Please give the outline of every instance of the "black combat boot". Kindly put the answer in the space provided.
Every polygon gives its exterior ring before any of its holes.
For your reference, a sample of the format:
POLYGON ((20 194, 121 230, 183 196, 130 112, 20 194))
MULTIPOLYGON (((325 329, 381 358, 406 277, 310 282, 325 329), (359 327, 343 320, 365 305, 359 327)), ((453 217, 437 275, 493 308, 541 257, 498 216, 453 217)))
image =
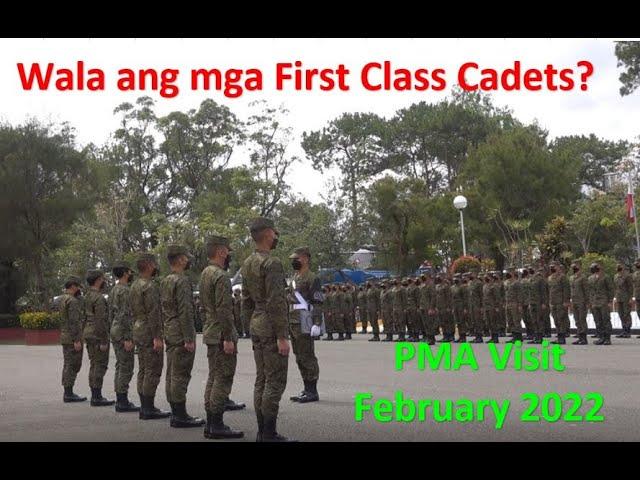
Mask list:
POLYGON ((427 343, 429 345, 435 345, 436 343, 435 335, 428 335, 427 338, 428 338, 427 343))
POLYGON ((90 404, 92 406, 109 406, 114 405, 115 401, 109 400, 103 397, 101 392, 101 388, 92 388, 91 390, 92 394, 90 404))
POLYGON ((449 343, 451 341, 449 335, 445 333, 443 333, 443 336, 441 340, 439 340, 439 343, 449 343))
POLYGON ((277 433, 276 427, 277 421, 277 417, 270 417, 264 419, 264 426, 261 441, 266 442, 291 442, 295 441, 281 435, 277 433))
POLYGON ((558 333, 557 336, 556 340, 555 340, 550 343, 555 344, 562 344, 562 345, 566 344, 566 342, 565 335, 563 334, 558 333))
POLYGON ((368 340, 370 342, 379 342, 380 340, 379 334, 375 333, 374 333, 373 337, 368 340))
POLYGON ((256 412, 256 415, 258 430, 256 437, 256 442, 262 442, 263 440, 264 420, 262 415, 260 412, 256 412))
POLYGON ((340 332, 339 334, 338 332, 338 339, 337 337, 336 341, 344 341, 344 334, 340 332))
POLYGON ((507 336, 506 331, 507 330, 500 330, 499 333, 499 337, 505 337, 507 336))
POLYGON ((224 411, 230 411, 241 410, 246 408, 246 404, 244 403, 237 403, 229 398, 228 397, 225 401, 224 406, 224 411))
POLYGON ((522 333, 514 332, 511 339, 508 340, 504 343, 514 343, 517 341, 523 342, 523 338, 522 333))
POLYGON ((86 401, 87 399, 88 398, 84 397, 78 395, 73 392, 73 387, 64 387, 63 402, 65 403, 69 403, 86 401))
POLYGON ((455 340, 455 343, 465 343, 467 342, 467 338, 466 334, 459 334, 459 336, 457 340, 455 340))
POLYGON ((209 436, 205 438, 216 439, 243 438, 245 434, 241 431, 237 431, 233 430, 228 426, 224 424, 223 419, 223 414, 221 413, 212 415, 211 416, 211 421, 210 426, 208 432, 209 436))
POLYGON ((623 327, 623 330, 621 334, 616 336, 618 337, 616 338, 631 338, 630 327, 623 327))
POLYGON ((297 395, 292 396, 290 397, 290 401, 297 402, 299 402, 301 397, 302 397, 305 395, 307 388, 307 383, 305 380, 303 390, 297 395))
POLYGON ((398 334, 398 338, 394 341, 399 342, 404 342, 405 340, 405 333, 403 332, 398 334))
POLYGON ((302 393, 297 401, 300 403, 307 403, 319 401, 319 396, 317 390, 317 380, 312 381, 304 381, 305 387, 302 393))
POLYGON ((380 341, 387 342, 392 342, 393 340, 393 334, 389 333, 387 333, 385 339, 384 339, 380 341))
POLYGON ((345 339, 347 340, 351 340, 352 338, 352 334, 349 332, 348 331, 345 335, 345 339))
POLYGON ((476 334, 476 336, 472 343, 484 343, 483 338, 480 334, 476 334))
POLYGON ((117 400, 115 406, 115 411, 120 413, 125 412, 137 412, 141 409, 128 400, 128 393, 116 393, 117 400))
POLYGON ((611 345, 610 335, 603 334, 598 340, 593 343, 596 345, 611 345))
POLYGON ((577 340, 571 343, 574 345, 588 345, 587 334, 579 334, 578 336, 578 340, 577 340))
POLYGON ((487 343, 500 343, 499 338, 499 333, 492 333, 491 338, 487 343))
POLYGON ((178 403, 171 403, 172 412, 170 422, 170 426, 176 428, 189 428, 198 427, 204 425, 205 421, 203 419, 196 417, 192 417, 187 413, 186 408, 186 402, 180 402, 178 403))
POLYGON ((333 338, 333 334, 331 333, 327 333, 327 336, 322 340, 327 341, 331 341, 335 340, 333 338))

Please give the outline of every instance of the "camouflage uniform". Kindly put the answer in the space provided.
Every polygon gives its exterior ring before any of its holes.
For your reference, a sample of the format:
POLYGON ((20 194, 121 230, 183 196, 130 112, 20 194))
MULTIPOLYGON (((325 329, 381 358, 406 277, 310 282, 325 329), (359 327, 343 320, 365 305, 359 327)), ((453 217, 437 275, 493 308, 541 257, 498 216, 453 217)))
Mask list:
POLYGON ((535 329, 534 325, 531 320, 529 309, 530 285, 530 281, 527 270, 526 274, 523 270, 520 280, 522 318, 525 325, 526 332, 528 337, 534 338, 535 334, 535 329))
POLYGON ((335 331, 334 322, 334 317, 335 299, 332 286, 328 285, 326 293, 323 308, 324 306, 324 312, 325 326, 327 333, 326 340, 332 339, 332 335, 335 331))
POLYGON ((234 293, 232 296, 232 305, 234 324, 236 331, 240 337, 244 336, 244 330, 242 322, 241 311, 241 301, 238 294, 234 293))
POLYGON ((452 310, 451 290, 449 285, 444 281, 436 285, 435 290, 435 303, 437 319, 437 325, 442 328, 443 336, 443 341, 452 341, 454 335, 455 327, 452 310))
POLYGON ((633 293, 633 281, 631 276, 624 266, 623 270, 616 273, 614 277, 614 296, 616 300, 616 310, 621 320, 622 328, 622 334, 617 337, 621 338, 629 338, 631 331, 631 311, 630 304, 633 293))
POLYGON ((380 290, 376 285, 370 284, 364 292, 365 294, 365 298, 367 314, 367 318, 372 327, 372 331, 375 337, 379 337, 379 325, 378 321, 381 315, 381 299, 380 290))
POLYGON ((406 289, 406 299, 407 297, 406 312, 407 321, 409 328, 410 337, 413 341, 419 339, 419 334, 421 327, 418 314, 419 294, 418 286, 410 279, 406 289))
POLYGON ((567 305, 570 301, 570 285, 566 276, 561 271, 557 271, 549 276, 547 281, 549 296, 548 294, 550 310, 553 317, 559 342, 562 342, 565 337, 569 335, 570 331, 570 324, 568 316, 567 305))
POLYGON ((126 351, 124 345, 125 341, 133 341, 132 322, 130 303, 130 290, 129 286, 117 282, 109 294, 109 306, 111 330, 110 331, 111 339, 116 358, 114 385, 116 394, 124 394, 128 393, 129 385, 133 376, 134 366, 134 350, 126 351))
POLYGON ((510 272, 511 277, 506 279, 504 282, 504 292, 505 308, 507 319, 507 323, 509 330, 513 333, 514 340, 522 340, 521 310, 522 300, 522 294, 520 282, 513 272, 510 272))
POLYGON ((361 323, 362 333, 366 333, 368 324, 367 296, 367 292, 361 285, 358 290, 357 299, 358 310, 360 323, 361 323))
POLYGON ((344 330, 347 339, 351 339, 351 335, 355 330, 355 320, 353 316, 353 297, 351 292, 348 286, 344 286, 342 293, 342 314, 344 325, 344 330))
POLYGON ((475 277, 469 282, 469 313, 472 333, 476 336, 476 342, 481 342, 484 329, 482 301, 483 295, 483 283, 479 278, 475 277))
POLYGON ((398 283, 396 283, 392 291, 393 321, 394 319, 394 330, 399 336, 398 340, 404 340, 406 329, 406 290, 398 283))
POLYGON ((528 282, 528 295, 529 311, 531 322, 533 332, 535 336, 535 342, 540 343, 544 332, 544 322, 542 316, 542 307, 544 299, 547 297, 546 288, 546 283, 540 274, 536 274, 534 275, 530 274, 528 282))
POLYGON ((466 314, 467 306, 465 302, 465 292, 466 288, 460 283, 458 279, 454 279, 454 283, 451 287, 451 295, 453 310, 453 317, 458 330, 459 339, 465 339, 467 330, 466 314))
POLYGON ((483 312, 484 328, 488 330, 492 338, 491 341, 496 342, 500 326, 499 324, 500 320, 497 314, 498 304, 497 294, 495 286, 491 279, 490 275, 485 276, 485 282, 483 286, 483 295, 482 300, 483 312))
POLYGON ((546 338, 551 336, 551 313, 550 308, 546 307, 550 305, 549 298, 549 287, 547 279, 543 268, 538 269, 538 274, 542 279, 543 288, 542 292, 543 292, 541 315, 543 334, 546 338))
MULTIPOLYGON (((286 387, 288 366, 288 357, 280 354, 278 348, 277 339, 288 339, 288 307, 285 295, 286 285, 283 266, 280 260, 264 251, 256 251, 244 261, 242 268, 242 315, 250 318, 250 329, 256 366, 256 379, 254 391, 254 406, 258 421, 259 439, 264 429, 265 434, 274 432, 281 397, 286 387)), ((259 218, 252 221, 251 232, 255 233, 268 228, 274 229, 272 220, 259 218)))
POLYGON ((582 340, 582 344, 586 344, 587 330, 587 321, 586 321, 589 297, 587 279, 579 270, 570 277, 571 303, 574 320, 575 321, 578 337, 582 340))
MULTIPOLYGON (((82 340, 82 323, 83 319, 82 306, 82 300, 67 293, 60 298, 59 309, 61 317, 60 336, 60 344, 62 345, 63 355, 62 386, 70 390, 74 386, 77 375, 81 368, 82 364, 83 350, 76 351, 73 344, 82 340)), ((73 277, 69 277, 79 285, 80 285, 80 280, 73 277)))
POLYGON ((103 384, 103 378, 108 368, 109 354, 109 329, 108 308, 107 303, 101 292, 92 289, 88 289, 84 301, 85 322, 83 328, 83 340, 85 341, 90 362, 89 379, 90 388, 95 389, 101 389, 103 384), (107 345, 106 351, 101 351, 100 345, 107 345))
POLYGON ((383 329, 386 336, 386 341, 390 341, 394 333, 393 308, 393 302, 392 291, 386 283, 380 288, 380 311, 383 324, 383 329))
POLYGON ((600 337, 600 341, 596 342, 597 344, 610 343, 610 338, 612 326, 611 325, 609 304, 611 303, 613 296, 613 287, 609 279, 604 272, 600 271, 589 276, 588 281, 590 300, 590 307, 596 327, 596 331, 600 337))

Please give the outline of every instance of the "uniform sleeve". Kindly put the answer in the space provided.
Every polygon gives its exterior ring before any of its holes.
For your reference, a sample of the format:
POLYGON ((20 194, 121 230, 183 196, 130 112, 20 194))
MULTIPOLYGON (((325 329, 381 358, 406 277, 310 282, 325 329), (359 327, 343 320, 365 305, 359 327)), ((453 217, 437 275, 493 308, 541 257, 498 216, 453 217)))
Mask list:
POLYGON ((563 286, 563 304, 565 304, 569 302, 571 298, 571 293, 570 284, 568 279, 565 275, 562 282, 563 286))
POLYGON ((613 288, 612 283, 609 277, 605 276, 605 280, 604 282, 607 299, 607 303, 611 303, 613 298, 613 288))
POLYGON ((147 288, 143 295, 144 297, 144 308, 146 315, 148 324, 153 338, 162 338, 163 335, 162 330, 162 317, 160 305, 160 299, 159 290, 156 285, 150 284, 149 288, 147 288))
POLYGON ((309 294, 310 292, 310 301, 313 306, 312 316, 314 324, 320 326, 322 322, 323 314, 323 304, 325 300, 325 297, 321 289, 320 279, 316 277, 311 284, 309 294))
POLYGON ((265 310, 268 318, 273 324, 277 338, 288 338, 288 320, 287 316, 288 312, 287 304, 285 294, 285 285, 286 285, 282 263, 278 260, 273 258, 263 264, 263 271, 265 278, 265 310))
POLYGON ((214 301, 215 301, 216 315, 221 327, 222 339, 225 341, 233 341, 234 337, 233 333, 234 323, 233 302, 231 284, 230 279, 223 275, 222 275, 216 280, 214 290, 215 294, 214 301))
POLYGON ((248 325, 253 314, 255 308, 255 304, 249 293, 249 288, 248 290, 246 276, 242 274, 241 305, 241 313, 242 321, 243 325, 248 325))
POLYGON ((196 336, 195 329, 195 315, 193 303, 193 294, 190 282, 186 276, 181 276, 176 284, 176 288, 175 292, 178 318, 183 338, 185 343, 190 343, 194 341, 196 336))
POLYGON ((133 336, 132 333, 132 319, 130 299, 130 290, 126 288, 121 294, 120 311, 119 315, 121 319, 120 325, 122 330, 123 339, 126 341, 131 341, 133 336))
POLYGON ((81 310, 82 306, 80 300, 74 299, 69 302, 68 311, 68 330, 73 342, 81 341, 82 320, 83 316, 81 310))
POLYGON ((97 294, 97 300, 94 304, 94 314, 96 329, 96 336, 102 341, 109 342, 108 319, 108 313, 107 302, 101 294, 97 294))

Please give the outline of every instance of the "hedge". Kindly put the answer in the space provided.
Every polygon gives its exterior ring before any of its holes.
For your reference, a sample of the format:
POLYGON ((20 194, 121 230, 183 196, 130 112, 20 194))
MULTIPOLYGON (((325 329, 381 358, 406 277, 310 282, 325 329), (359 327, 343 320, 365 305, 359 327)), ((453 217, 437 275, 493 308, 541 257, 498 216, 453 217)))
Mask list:
POLYGON ((60 325, 60 313, 56 312, 48 313, 50 312, 27 312, 19 315, 20 323, 23 329, 38 330, 45 330, 58 329, 60 325))
POLYGON ((0 328, 14 328, 19 326, 19 321, 18 317, 14 314, 0 314, 0 328))

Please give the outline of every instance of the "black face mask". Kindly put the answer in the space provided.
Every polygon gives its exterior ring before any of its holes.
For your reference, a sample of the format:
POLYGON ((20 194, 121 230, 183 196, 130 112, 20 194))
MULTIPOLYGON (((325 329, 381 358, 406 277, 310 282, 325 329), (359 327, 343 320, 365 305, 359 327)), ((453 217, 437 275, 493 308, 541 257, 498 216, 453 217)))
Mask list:
POLYGON ((598 267, 593 267, 590 269, 591 273, 597 273, 599 271, 598 267))
POLYGON ((230 255, 226 255, 228 256, 225 258, 224 266, 223 267, 225 271, 229 269, 230 264, 231 260, 231 256, 230 255))
POLYGON ((434 281, 435 284, 440 284, 442 280, 438 278, 437 277, 434 281))
POLYGON ((278 237, 274 237, 273 241, 270 248, 272 249, 270 250, 275 250, 278 244, 279 239, 278 237))
POLYGON ((555 273, 556 271, 556 269, 554 268, 550 268, 550 273, 555 273))
POLYGON ((532 275, 536 272, 532 269, 531 269, 527 272, 531 275, 532 275))
POLYGON ((623 271, 623 267, 618 267, 617 270, 618 272, 622 272, 623 271))
POLYGON ((75 294, 73 295, 76 297, 80 297, 82 294, 81 290, 77 290, 75 294))
POLYGON ((513 278, 512 277, 512 275, 508 273, 507 275, 506 273, 506 278, 509 279, 513 278))
POLYGON ((152 277, 157 277, 159 275, 159 271, 158 267, 154 267, 154 268, 151 274, 152 277))
POLYGON ((295 269, 296 271, 301 270, 302 266, 302 264, 300 260, 298 259, 294 259, 291 261, 291 265, 294 271, 295 269))
POLYGON ((453 283, 457 285, 458 283, 459 285, 459 280, 458 279, 454 279, 453 283))
POLYGON ((188 261, 185 266, 185 271, 190 269, 192 265, 191 260, 188 260, 188 261))
POLYGON ((572 269, 574 273, 580 272, 578 271, 581 270, 577 267, 573 267, 572 269))
POLYGON ((129 284, 131 284, 134 280, 134 276, 135 276, 133 272, 130 272, 127 282, 129 284))

